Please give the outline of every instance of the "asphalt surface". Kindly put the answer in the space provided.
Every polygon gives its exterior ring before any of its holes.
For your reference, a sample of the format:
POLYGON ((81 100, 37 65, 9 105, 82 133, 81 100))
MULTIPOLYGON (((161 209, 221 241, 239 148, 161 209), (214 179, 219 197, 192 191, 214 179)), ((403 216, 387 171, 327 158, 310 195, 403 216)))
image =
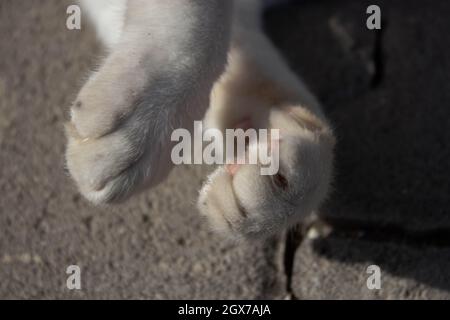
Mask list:
POLYGON ((292 298, 371 299, 450 298, 450 175, 450 78, 450 21, 450 4, 446 1, 378 1, 383 15, 382 32, 369 31, 365 26, 367 1, 343 0, 303 1, 274 8, 266 15, 267 32, 286 57, 292 67, 321 99, 338 135, 336 174, 333 192, 320 214, 331 231, 310 230, 306 236, 300 232, 259 243, 229 244, 212 234, 194 206, 198 191, 208 167, 178 167, 166 182, 120 206, 95 208, 79 196, 64 167, 64 137, 62 125, 67 118, 68 107, 91 69, 95 67, 102 52, 92 29, 85 22, 81 31, 70 31, 65 28, 67 0, 2 0, 0 7, 0 298, 60 298, 217 299, 292 298), (382 290, 368 290, 366 267, 377 264, 382 271, 382 290), (81 268, 82 290, 68 290, 66 267, 77 264, 81 268))

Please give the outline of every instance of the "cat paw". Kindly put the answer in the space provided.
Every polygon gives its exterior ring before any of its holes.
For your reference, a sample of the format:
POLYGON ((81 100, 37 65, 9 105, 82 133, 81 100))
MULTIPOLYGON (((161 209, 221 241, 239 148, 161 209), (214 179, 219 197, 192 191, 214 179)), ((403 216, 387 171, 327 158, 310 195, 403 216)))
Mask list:
POLYGON ((187 70, 171 70, 167 67, 162 67, 157 74, 151 68, 138 64, 125 66, 114 54, 97 73, 93 75, 80 92, 71 110, 71 121, 66 127, 68 141, 66 153, 66 161, 69 172, 77 184, 81 193, 89 200, 97 204, 114 202, 124 200, 137 191, 154 186, 166 177, 172 167, 170 156, 173 145, 169 138, 174 128, 181 128, 192 130, 194 119, 201 119, 208 104, 209 92, 207 84, 199 85, 199 81, 192 81, 196 78, 187 70))
POLYGON ((233 239, 248 239, 266 237, 301 221, 317 208, 326 197, 331 179, 334 139, 331 131, 327 125, 304 108, 297 107, 270 110, 269 128, 280 130, 279 151, 279 169, 274 175, 261 175, 261 164, 226 165, 218 168, 209 176, 200 193, 198 207, 202 215, 206 216, 214 230, 233 239))

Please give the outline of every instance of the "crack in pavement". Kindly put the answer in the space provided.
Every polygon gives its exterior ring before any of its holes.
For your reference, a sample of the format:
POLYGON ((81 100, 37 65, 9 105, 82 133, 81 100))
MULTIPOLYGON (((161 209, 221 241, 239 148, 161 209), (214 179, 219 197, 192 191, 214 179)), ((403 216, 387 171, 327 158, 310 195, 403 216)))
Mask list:
POLYGON ((379 87, 383 81, 384 75, 384 64, 385 66, 383 47, 383 42, 384 34, 387 22, 383 20, 382 26, 383 26, 380 30, 375 30, 375 36, 373 53, 372 58, 373 63, 374 67, 374 72, 372 77, 371 84, 372 89, 379 87))
POLYGON ((308 225, 299 224, 287 232, 285 240, 285 249, 283 258, 283 262, 286 285, 285 289, 287 293, 287 300, 299 300, 295 295, 292 286, 292 279, 295 261, 295 255, 298 248, 301 244, 305 236, 305 232, 308 225))

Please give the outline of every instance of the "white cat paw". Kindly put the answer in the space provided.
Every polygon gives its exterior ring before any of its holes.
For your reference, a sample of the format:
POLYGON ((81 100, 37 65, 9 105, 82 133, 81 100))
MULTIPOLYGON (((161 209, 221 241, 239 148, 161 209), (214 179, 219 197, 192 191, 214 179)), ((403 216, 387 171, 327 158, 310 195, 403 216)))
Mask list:
POLYGON ((93 203, 107 203, 123 200, 143 188, 152 187, 166 177, 172 167, 170 153, 173 146, 170 140, 171 131, 176 128, 192 129, 194 119, 201 119, 208 104, 209 92, 207 85, 195 80, 188 69, 181 72, 174 65, 174 72, 165 66, 158 68, 158 72, 148 66, 140 65, 139 60, 130 59, 133 65, 127 65, 113 54, 106 62, 99 72, 92 76, 79 94, 71 110, 71 120, 67 127, 68 142, 66 156, 67 167, 83 195, 93 203))
POLYGON ((325 198, 328 190, 331 178, 334 138, 327 125, 309 112, 299 106, 290 108, 274 109, 270 112, 269 120, 271 129, 280 129, 281 138, 279 142, 279 171, 273 175, 261 175, 260 165, 244 165, 222 166, 210 175, 200 193, 198 207, 201 213, 208 218, 213 229, 218 232, 234 239, 247 239, 266 237, 299 222, 317 208, 325 198))

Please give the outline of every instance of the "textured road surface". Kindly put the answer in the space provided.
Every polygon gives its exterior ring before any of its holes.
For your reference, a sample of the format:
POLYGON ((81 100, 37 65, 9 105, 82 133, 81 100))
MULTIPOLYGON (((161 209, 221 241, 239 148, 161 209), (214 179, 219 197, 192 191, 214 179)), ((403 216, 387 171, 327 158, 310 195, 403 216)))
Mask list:
POLYGON ((64 170, 64 138, 62 124, 67 118, 68 107, 89 71, 98 61, 101 51, 91 28, 84 22, 82 31, 68 31, 65 27, 67 0, 1 0, 0 8, 0 298, 88 298, 211 299, 296 298, 367 299, 450 298, 450 147, 450 53, 450 6, 447 1, 378 1, 383 13, 383 32, 376 32, 365 29, 367 2, 355 0, 305 1, 272 9, 266 16, 267 31, 292 66, 321 98, 338 134, 335 190, 320 215, 328 227, 311 229, 303 239, 300 232, 261 243, 235 245, 224 242, 210 232, 194 206, 196 195, 207 168, 181 167, 176 169, 165 183, 121 206, 94 208, 81 198, 64 170), (82 291, 69 291, 66 286, 66 267, 76 264, 82 269, 82 291), (382 271, 382 290, 368 290, 366 267, 376 263, 382 271))

